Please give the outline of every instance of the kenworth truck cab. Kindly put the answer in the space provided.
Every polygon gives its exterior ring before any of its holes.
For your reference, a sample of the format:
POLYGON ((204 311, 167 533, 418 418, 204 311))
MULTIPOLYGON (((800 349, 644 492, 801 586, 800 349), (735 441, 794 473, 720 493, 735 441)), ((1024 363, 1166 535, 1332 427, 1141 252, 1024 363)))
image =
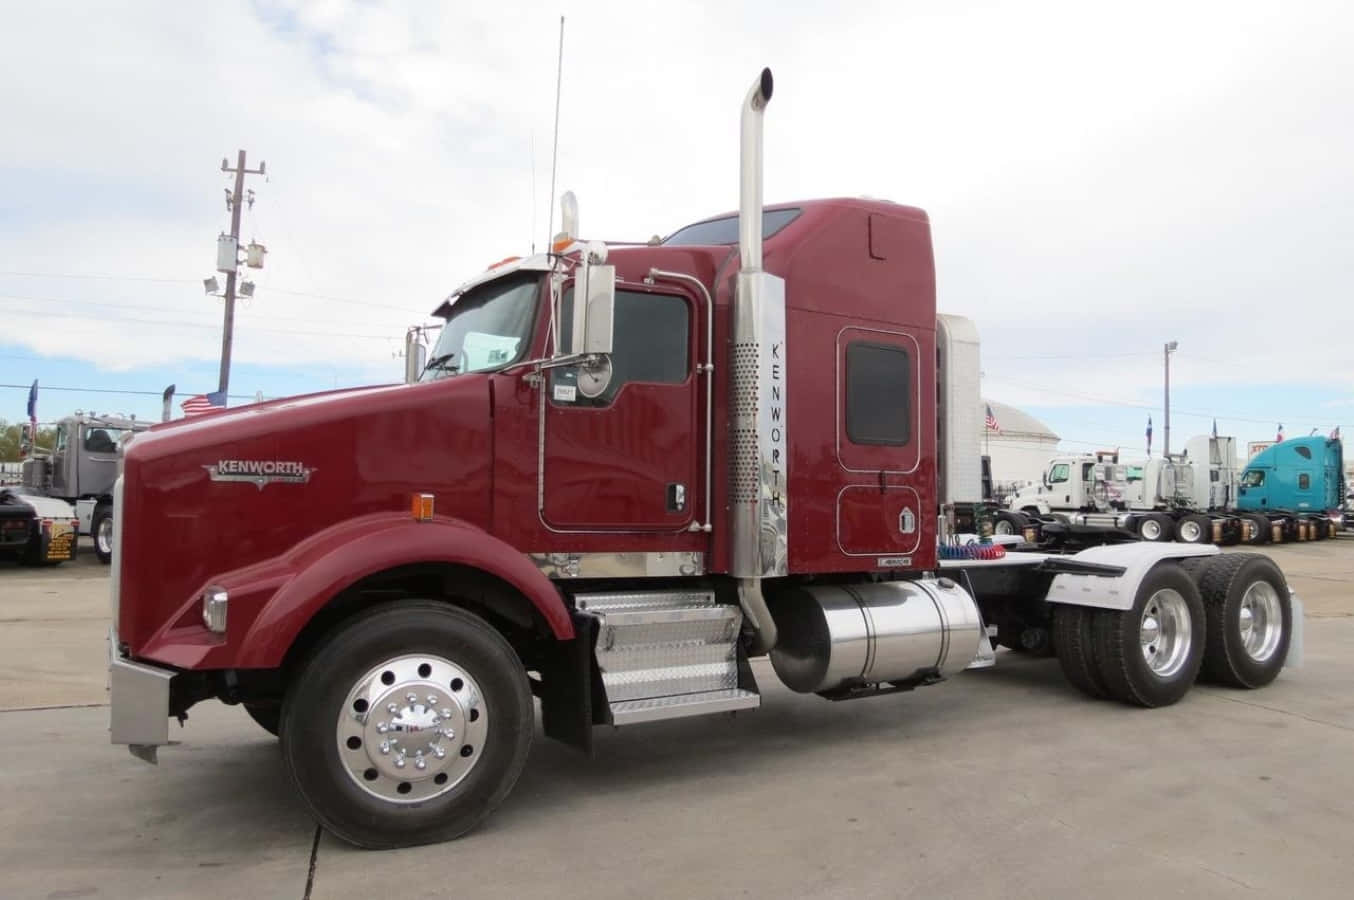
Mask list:
POLYGON ((1050 632, 1066 677, 1088 694, 1148 707, 1176 702, 1200 675, 1255 688, 1278 676, 1302 619, 1280 571, 1265 557, 1183 545, 1108 545, 1065 556, 983 543, 953 527, 958 505, 981 501, 978 333, 966 319, 937 315, 930 224, 922 210, 868 199, 817 200, 762 208, 761 122, 774 82, 763 70, 743 102, 740 212, 697 222, 654 246, 608 246, 579 240, 574 211, 549 255, 507 262, 460 287, 438 311, 446 323, 418 383, 295 397, 155 427, 128 446, 116 490, 110 657, 112 739, 152 762, 168 740, 168 721, 208 698, 239 705, 280 740, 282 762, 307 805, 330 832, 363 847, 384 847, 455 838, 502 802, 523 768, 534 733, 534 697, 540 701, 544 734, 591 752, 593 728, 757 708, 760 679, 777 677, 795 691, 845 701, 930 685, 994 662, 993 632, 1050 632))

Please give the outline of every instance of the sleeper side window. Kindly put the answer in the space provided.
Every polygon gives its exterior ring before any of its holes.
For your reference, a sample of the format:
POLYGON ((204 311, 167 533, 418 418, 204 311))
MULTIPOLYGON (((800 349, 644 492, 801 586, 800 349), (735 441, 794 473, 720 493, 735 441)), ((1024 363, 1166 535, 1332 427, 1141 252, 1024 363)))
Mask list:
POLYGON ((902 347, 864 342, 855 342, 848 345, 846 351, 846 430, 848 439, 855 444, 901 446, 910 443, 912 422, 911 399, 911 363, 909 353, 902 347))

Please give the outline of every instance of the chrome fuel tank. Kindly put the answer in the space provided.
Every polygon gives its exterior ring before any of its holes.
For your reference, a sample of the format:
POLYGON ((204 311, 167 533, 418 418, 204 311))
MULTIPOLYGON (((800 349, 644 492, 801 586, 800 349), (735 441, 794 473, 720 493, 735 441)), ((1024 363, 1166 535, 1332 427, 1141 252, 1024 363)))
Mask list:
POLYGON ((951 580, 943 579, 800 587, 777 594, 771 608, 781 637, 770 655, 776 673, 787 686, 799 693, 823 692, 854 685, 902 681, 955 674, 972 664, 987 636, 973 597, 951 580))

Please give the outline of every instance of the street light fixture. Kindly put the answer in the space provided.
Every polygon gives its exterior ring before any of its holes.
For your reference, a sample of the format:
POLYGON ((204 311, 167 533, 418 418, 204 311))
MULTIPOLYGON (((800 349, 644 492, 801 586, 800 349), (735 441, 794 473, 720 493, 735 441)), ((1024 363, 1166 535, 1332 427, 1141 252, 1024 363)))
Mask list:
POLYGON ((1170 451, 1170 354, 1178 349, 1178 341, 1171 341, 1164 344, 1164 369, 1165 373, 1164 386, 1164 425, 1163 458, 1168 458, 1170 451))

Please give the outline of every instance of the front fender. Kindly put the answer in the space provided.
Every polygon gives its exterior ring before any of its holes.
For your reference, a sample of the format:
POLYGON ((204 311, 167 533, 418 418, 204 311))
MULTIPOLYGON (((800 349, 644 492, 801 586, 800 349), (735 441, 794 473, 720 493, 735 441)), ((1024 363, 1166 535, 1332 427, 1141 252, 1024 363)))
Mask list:
POLYGON ((190 601, 174 622, 157 634, 139 655, 186 668, 273 668, 279 666, 303 627, 335 596, 365 577, 399 566, 434 563, 461 565, 477 569, 509 583, 531 602, 558 640, 574 638, 573 622, 556 587, 519 551, 474 525, 447 516, 420 523, 403 514, 381 513, 342 522, 312 536, 279 558, 211 578, 209 583, 226 588, 230 597, 226 640, 211 639, 198 620, 199 600, 190 601))

